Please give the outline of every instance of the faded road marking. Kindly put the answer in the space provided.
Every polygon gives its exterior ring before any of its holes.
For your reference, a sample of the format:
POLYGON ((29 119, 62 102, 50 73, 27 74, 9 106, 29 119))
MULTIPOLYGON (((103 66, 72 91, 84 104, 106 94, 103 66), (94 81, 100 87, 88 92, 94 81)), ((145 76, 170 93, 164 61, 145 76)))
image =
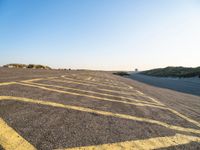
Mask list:
POLYGON ((56 89, 44 87, 44 86, 35 85, 35 84, 20 83, 18 82, 17 84, 25 86, 28 86, 38 88, 49 91, 53 91, 55 92, 62 93, 66 94, 79 96, 91 98, 90 100, 95 100, 93 99, 98 100, 109 101, 114 102, 126 104, 138 106, 145 106, 149 107, 162 108, 162 106, 152 105, 152 104, 136 103, 130 102, 117 100, 108 98, 99 97, 85 94, 81 94, 73 92, 69 92, 56 89))
POLYGON ((114 88, 119 89, 123 89, 127 90, 128 88, 116 86, 112 85, 113 86, 109 85, 102 85, 91 83, 85 82, 75 81, 74 79, 74 82, 71 78, 71 80, 61 80, 55 79, 57 80, 51 80, 54 81, 68 83, 72 83, 81 85, 92 86, 102 86, 114 88))
MULTIPOLYGON (((45 90, 57 92, 67 94, 79 96, 83 96, 91 98, 107 101, 116 102, 126 104, 145 107, 145 106, 148 107, 152 107, 161 109, 166 110, 167 110, 180 117, 194 124, 199 127, 200 127, 200 123, 194 120, 189 118, 190 117, 187 117, 172 109, 167 107, 168 106, 158 106, 149 104, 137 103, 122 101, 117 100, 113 99, 98 97, 90 95, 84 94, 82 94, 70 92, 60 90, 49 88, 42 86, 35 85, 31 84, 17 83, 18 84, 26 86, 34 87, 39 88, 45 90)), ((90 99, 92 100, 94 99, 90 99)))
MULTIPOLYGON (((101 97, 96 97, 96 99, 98 99, 110 101, 119 102, 133 105, 140 106, 154 107, 167 110, 186 120, 189 122, 193 123, 194 124, 199 127, 200 127, 200 123, 184 115, 183 115, 176 111, 170 108, 169 108, 163 104, 156 100, 148 96, 146 96, 150 98, 156 102, 164 106, 165 107, 156 106, 149 104, 151 105, 139 103, 132 103, 114 100, 110 99, 105 99, 107 98, 102 99, 101 97)), ((43 80, 43 78, 35 78, 37 79, 24 80, 23 82, 29 83, 30 82, 36 81, 43 80)), ((3 82, 5 83, 0 83, 3 85, 17 84, 19 82, 3 82)), ((48 79, 53 79, 57 77, 47 77, 49 78, 45 78, 48 79)), ((139 91, 137 92, 140 93, 140 94, 145 96, 145 94, 139 91)), ((65 92, 66 93, 65 91, 58 91, 58 90, 55 92, 61 92, 61 93, 65 92)), ((25 85, 28 86, 33 86, 31 85, 27 84, 29 85, 25 85)), ((50 90, 54 90, 54 91, 56 90, 52 89, 50 90)), ((68 91, 67 94, 69 94, 68 91)), ((41 87, 44 88, 46 87, 41 87)), ((41 88, 40 86, 39 88, 41 88)), ((46 88, 45 90, 47 90, 46 88)), ((93 96, 92 98, 94 98, 93 96)))
POLYGON ((152 100, 154 102, 161 105, 165 105, 160 102, 161 101, 156 100, 153 98, 149 96, 148 96, 142 92, 138 90, 136 90, 136 92, 143 96, 148 98, 152 100))
MULTIPOLYGON (((76 81, 85 82, 98 85, 108 86, 111 85, 109 86, 114 86, 115 87, 119 85, 115 84, 105 83, 102 82, 100 83, 96 81, 96 82, 89 80, 91 81, 85 80, 84 81, 80 79, 76 79, 64 76, 61 76, 65 79, 67 79, 76 81)), ((91 76, 90 79, 92 78, 91 76)))
POLYGON ((171 112, 184 119, 187 120, 187 121, 192 123, 199 127, 200 127, 200 123, 194 120, 189 118, 184 115, 181 114, 175 110, 174 110, 170 108, 166 108, 168 107, 166 106, 160 102, 149 96, 148 96, 145 94, 139 91, 137 92, 144 96, 159 104, 163 105, 166 109, 167 110, 171 112))
MULTIPOLYGON (((109 82, 104 82, 107 81, 107 80, 102 81, 102 79, 98 78, 95 76, 92 77, 91 75, 92 79, 90 80, 92 84, 93 83, 99 83, 100 82, 107 85, 108 84, 117 86, 119 85, 115 83, 117 82, 113 83, 113 80, 112 82, 108 80, 109 82)), ((65 77, 77 80, 79 80, 84 81, 82 80, 87 81, 87 79, 86 78, 88 77, 83 78, 80 78, 80 76, 73 76, 77 78, 74 78, 68 75, 63 75, 60 77, 65 78, 65 77)))
POLYGON ((37 78, 25 80, 19 81, 22 82, 26 82, 26 83, 38 81, 44 80, 48 80, 57 78, 59 77, 48 77, 44 78, 37 78))
POLYGON ((131 150, 151 150, 155 149, 171 147, 171 146, 175 146, 179 145, 188 144, 191 142, 200 142, 200 138, 198 137, 185 135, 179 134, 174 135, 176 136, 157 137, 148 139, 140 140, 129 141, 114 143, 98 145, 90 146, 77 147, 73 148, 59 149, 57 150, 131 150))
POLYGON ((35 146, 33 146, 27 141, 18 134, 15 130, 8 126, 6 122, 0 118, 0 145, 6 150, 35 150, 37 149, 33 147, 35 146))
POLYGON ((138 94, 132 92, 136 92, 136 90, 128 91, 118 91, 109 89, 99 88, 99 90, 109 92, 115 93, 119 93, 125 95, 131 95, 129 96, 133 95, 131 96, 138 95, 138 94))
POLYGON ((71 90, 75 91, 88 93, 95 94, 102 96, 108 96, 114 98, 118 98, 132 101, 140 103, 149 104, 156 104, 158 103, 154 103, 146 101, 140 100, 133 98, 126 97, 122 96, 118 96, 110 94, 102 93, 88 90, 84 90, 76 88, 73 88, 65 86, 54 85, 46 84, 39 83, 35 83, 31 82, 33 83, 28 83, 31 84, 41 86, 45 86, 59 88, 71 90))
POLYGON ((16 101, 27 102, 36 104, 40 104, 43 105, 56 107, 69 109, 83 112, 92 113, 100 115, 109 116, 124 119, 136 121, 140 122, 144 122, 152 124, 159 125, 165 127, 169 129, 185 132, 200 134, 200 130, 189 128, 182 127, 168 124, 163 122, 151 119, 139 117, 128 115, 118 113, 114 113, 105 111, 98 110, 82 107, 70 105, 67 105, 53 102, 37 100, 33 99, 25 98, 21 97, 5 96, 0 96, 0 100, 12 100, 16 101))

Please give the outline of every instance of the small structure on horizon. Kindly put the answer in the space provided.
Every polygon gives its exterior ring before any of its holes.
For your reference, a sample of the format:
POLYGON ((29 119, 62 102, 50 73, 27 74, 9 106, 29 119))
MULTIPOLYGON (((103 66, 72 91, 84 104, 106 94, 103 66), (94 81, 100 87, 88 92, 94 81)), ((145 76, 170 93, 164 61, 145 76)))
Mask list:
POLYGON ((138 69, 136 67, 135 72, 138 72, 138 69))

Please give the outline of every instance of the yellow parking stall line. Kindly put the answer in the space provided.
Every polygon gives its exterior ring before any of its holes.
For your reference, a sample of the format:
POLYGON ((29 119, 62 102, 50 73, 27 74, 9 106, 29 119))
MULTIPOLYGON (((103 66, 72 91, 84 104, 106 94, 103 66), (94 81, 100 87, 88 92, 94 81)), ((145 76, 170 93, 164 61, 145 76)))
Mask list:
POLYGON ((99 88, 98 90, 112 93, 115 93, 119 94, 120 92, 121 95, 125 95, 136 96, 134 95, 138 96, 138 95, 138 94, 135 93, 138 92, 140 97, 141 96, 148 98, 154 103, 152 104, 157 104, 163 106, 165 105, 151 97, 144 94, 141 94, 139 93, 141 91, 135 90, 133 91, 135 91, 134 93, 132 92, 123 91, 119 91, 107 89, 99 88))
POLYGON ((45 90, 52 91, 56 92, 61 93, 72 95, 81 96, 91 98, 92 101, 93 99, 97 100, 95 99, 99 100, 108 101, 115 102, 119 103, 132 105, 139 106, 153 107, 158 108, 164 108, 161 106, 149 104, 137 103, 136 103, 124 101, 117 100, 108 98, 104 98, 90 95, 85 94, 81 94, 73 92, 69 92, 55 89, 49 88, 43 86, 33 85, 35 84, 20 83, 18 82, 17 84, 25 86, 27 86, 39 88, 45 90))
POLYGON ((175 134, 175 136, 172 136, 158 137, 146 139, 129 141, 114 143, 105 144, 99 145, 87 146, 71 148, 57 149, 58 150, 153 150, 161 148, 165 148, 173 146, 183 145, 184 144, 188 144, 191 142, 200 142, 200 138, 199 137, 191 136, 180 134, 175 134))
POLYGON ((0 82, 0 86, 8 85, 15 84, 17 83, 15 82, 2 82, 1 84, 0 82))
POLYGON ((199 127, 200 127, 200 123, 194 120, 189 118, 190 117, 185 117, 187 116, 183 115, 176 111, 170 108, 165 109, 171 112, 184 119, 187 120, 187 121, 192 123, 199 127))
POLYGON ((156 103, 160 104, 164 106, 165 106, 166 110, 167 110, 176 115, 188 121, 189 122, 193 123, 194 124, 199 127, 200 127, 200 123, 194 120, 189 118, 184 115, 183 115, 176 111, 170 108, 168 108, 163 104, 157 100, 156 100, 153 98, 149 96, 148 96, 140 91, 137 91, 137 92, 146 97, 150 99, 156 103))
MULTIPOLYGON (((99 97, 85 94, 82 94, 70 92, 60 90, 49 88, 42 86, 40 86, 32 84, 16 83, 18 84, 26 86, 29 86, 39 88, 45 90, 57 92, 67 94, 79 96, 82 96, 92 98, 100 100, 115 102, 126 104, 138 106, 145 107, 150 107, 157 108, 170 111, 172 113, 178 116, 187 121, 192 123, 197 126, 200 127, 200 123, 194 120, 189 118, 190 117, 187 117, 176 111, 172 109, 167 107, 168 106, 161 106, 149 104, 138 103, 134 103, 130 102, 122 101, 106 98, 99 97)), ((90 99, 92 100, 94 99, 90 99)))
POLYGON ((117 113, 115 113, 104 111, 98 110, 82 107, 70 105, 68 105, 52 102, 39 100, 26 98, 22 97, 4 96, 0 96, 0 100, 11 100, 25 102, 50 106, 62 108, 74 110, 83 112, 92 113, 105 116, 110 116, 112 117, 124 119, 131 120, 135 121, 148 123, 157 125, 165 127, 169 129, 179 131, 191 133, 200 134, 200 130, 195 129, 191 128, 187 128, 173 125, 169 124, 159 121, 151 119, 139 117, 117 113))
MULTIPOLYGON (((54 80, 50 80, 53 81, 57 82, 70 83, 82 85, 91 86, 98 87, 98 85, 91 84, 78 82, 74 81, 63 80, 59 80, 58 79, 54 80)), ((110 87, 113 88, 121 90, 128 90, 128 88, 121 87, 117 86, 118 87, 110 87)), ((133 89, 131 89, 132 90, 127 92, 136 91, 133 89)), ((107 87, 109 87, 108 84, 107 87)), ((108 88, 108 90, 109 90, 109 89, 108 88)))
MULTIPOLYGON (((85 85, 92 86, 98 86, 99 85, 104 86, 113 87, 113 85, 107 84, 106 85, 101 83, 96 83, 98 82, 94 83, 89 81, 82 81, 82 80, 67 78, 65 77, 63 78, 67 80, 59 80, 62 81, 69 82, 73 82, 85 85)), ((115 86, 114 85, 114 87, 115 87, 115 86)))
MULTIPOLYGON (((37 78, 25 80, 19 81, 22 82, 33 82, 43 80, 54 79, 57 77, 48 77, 46 78, 37 78)), ((16 84, 17 82, 18 81, 14 82, 16 81, 12 82, 0 82, 0 86, 9 85, 16 84)))
POLYGON ((132 86, 123 82, 120 82, 119 80, 119 84, 121 84, 130 88, 130 89, 134 89, 132 86))
POLYGON ((29 83, 30 82, 34 82, 44 80, 49 80, 54 79, 59 77, 47 77, 45 78, 37 78, 25 80, 19 81, 21 82, 25 82, 29 83))
POLYGON ((33 82, 43 80, 45 80, 45 78, 35 78, 33 79, 23 80, 20 82, 33 82))
MULTIPOLYGON (((100 78, 98 81, 99 82, 90 82, 93 83, 103 83, 104 85, 112 85, 119 86, 120 84, 128 87, 129 85, 126 84, 122 82, 120 82, 116 80, 107 80, 110 82, 105 82, 105 79, 103 82, 100 78), (111 84, 111 83, 112 83, 113 84, 111 84)), ((69 78, 71 77, 66 77, 66 76, 63 78, 69 78)), ((81 79, 78 80, 83 81, 81 79)))
MULTIPOLYGON (((176 111, 170 108, 167 108, 167 110, 171 112, 184 119, 187 120, 187 121, 192 123, 199 127, 200 127, 200 123, 194 120, 189 118, 184 115, 183 115, 176 111)), ((149 96, 148 96, 140 91, 137 91, 137 92, 146 97, 150 99, 156 103, 158 104, 162 104, 164 107, 165 105, 160 102, 149 96)))
MULTIPOLYGON (((37 149, 33 146, 27 141, 16 132, 15 130, 8 126, 6 122, 1 118, 0 119, 0 145, 6 150, 35 150, 37 149)), ((1 98, 0 100, 2 100, 1 98)))
POLYGON ((93 77, 89 77, 85 80, 91 80, 92 78, 93 77))
POLYGON ((145 97, 149 98, 150 99, 154 102, 161 105, 165 105, 163 104, 159 101, 149 96, 148 96, 142 92, 138 90, 136 90, 137 94, 138 92, 139 94, 144 96, 145 97))
MULTIPOLYGON (((124 85, 119 83, 115 81, 105 80, 98 78, 93 78, 91 81, 91 83, 98 83, 107 85, 116 86, 124 86, 124 85)), ((81 80, 80 77, 79 80, 81 80)))
MULTIPOLYGON (((23 80, 23 82, 31 82, 43 80, 56 78, 54 77, 47 78, 49 77, 45 78, 47 79, 42 78, 38 78, 26 80, 23 80)), ((0 82, 0 86, 9 85, 15 84, 18 82, 13 81, 15 82, 0 82)))
POLYGON ((126 91, 122 90, 124 91, 114 90, 101 88, 98 88, 98 90, 106 92, 115 93, 119 94, 119 93, 123 95, 136 96, 140 96, 140 93, 139 95, 137 91, 139 90, 126 91))
POLYGON ((157 100, 151 97, 144 94, 144 97, 148 98, 154 102, 160 105, 165 106, 164 104, 157 100))
MULTIPOLYGON (((157 100, 149 96, 148 96, 142 92, 138 90, 134 89, 134 91, 138 93, 140 95, 144 96, 144 97, 148 98, 157 104, 162 105, 160 106, 164 106, 164 104, 157 100)), ((119 91, 112 90, 108 89, 100 89, 98 90, 104 91, 116 93, 119 93, 119 91)), ((122 94, 127 95, 125 94, 130 95, 134 95, 132 92, 128 92, 127 91, 123 92, 120 92, 120 94, 122 94)), ((135 96, 136 95, 137 95, 136 93, 135 96)))
MULTIPOLYGON (((186 120, 189 122, 193 123, 194 124, 199 127, 200 127, 200 123, 194 120, 189 118, 184 115, 183 115, 176 111, 170 108, 165 107, 167 106, 162 107, 161 105, 161 107, 153 105, 145 103, 146 104, 140 103, 132 103, 120 101, 118 101, 110 99, 105 99, 107 98, 102 99, 101 97, 97 98, 99 97, 92 97, 92 98, 104 100, 110 101, 119 102, 123 103, 128 104, 139 106, 153 107, 167 110, 186 120)), ((25 80, 26 82, 35 81, 44 80, 40 78, 41 79, 37 79, 25 80)), ((16 84, 20 84, 16 82, 7 82, 9 83, 5 83, 4 85, 16 84)), ((50 78, 54 78, 56 77, 52 77, 50 78)), ((63 93, 62 90, 61 92, 63 93)), ((28 86, 30 86, 29 84, 28 86)), ((58 92, 57 90, 56 92, 58 92)), ((67 94, 69 94, 68 92, 67 94)))
MULTIPOLYGON (((118 84, 110 84, 110 82, 105 83, 104 81, 100 83, 98 80, 98 82, 95 80, 93 82, 93 79, 95 79, 95 78, 90 77, 92 76, 89 77, 85 80, 83 81, 93 83, 96 84, 94 83, 106 85, 111 85, 112 86, 113 85, 118 86, 118 84), (90 81, 87 80, 90 79, 90 81), (91 79, 92 79, 92 80, 91 80, 91 79)), ((82 81, 84 80, 80 78, 75 78, 77 79, 73 78, 69 77, 69 76, 64 75, 60 77, 65 78, 76 80, 78 81, 82 81)))
POLYGON ((97 85, 102 86, 104 86, 114 88, 123 89, 127 89, 130 87, 121 87, 113 85, 100 83, 93 83, 92 81, 92 83, 89 81, 85 81, 77 80, 76 78, 76 80, 69 78, 65 77, 63 78, 68 80, 63 80, 61 81, 65 81, 69 82, 67 81, 73 82, 87 84, 94 86, 99 86, 97 85))
POLYGON ((88 93, 95 94, 103 96, 108 96, 114 98, 119 98, 132 101, 135 102, 147 104, 153 104, 151 105, 156 104, 158 103, 153 103, 146 101, 136 99, 132 98, 130 98, 122 96, 118 96, 110 94, 101 93, 93 91, 88 90, 84 90, 76 88, 67 87, 67 86, 51 85, 47 84, 35 83, 29 83, 31 84, 41 86, 45 86, 59 88, 71 90, 75 91, 88 93))
POLYGON ((74 81, 70 81, 57 79, 55 80, 56 79, 52 80, 49 81, 61 82, 68 83, 73 83, 82 85, 91 86, 95 86, 97 85, 93 85, 85 83, 81 83, 74 81))
POLYGON ((135 93, 136 91, 136 90, 129 91, 125 91, 113 90, 109 89, 99 88, 99 90, 107 92, 115 93, 119 93, 125 95, 131 95, 129 96, 133 95, 131 96, 137 95, 139 95, 135 93), (133 92, 134 92, 134 93, 133 93, 133 92))

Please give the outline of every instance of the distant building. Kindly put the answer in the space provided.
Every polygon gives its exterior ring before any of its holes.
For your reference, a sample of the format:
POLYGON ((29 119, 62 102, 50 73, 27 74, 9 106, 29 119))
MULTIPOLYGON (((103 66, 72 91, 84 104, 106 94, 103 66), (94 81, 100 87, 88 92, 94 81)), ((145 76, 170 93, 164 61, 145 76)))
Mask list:
POLYGON ((138 69, 136 67, 135 72, 138 72, 138 69))

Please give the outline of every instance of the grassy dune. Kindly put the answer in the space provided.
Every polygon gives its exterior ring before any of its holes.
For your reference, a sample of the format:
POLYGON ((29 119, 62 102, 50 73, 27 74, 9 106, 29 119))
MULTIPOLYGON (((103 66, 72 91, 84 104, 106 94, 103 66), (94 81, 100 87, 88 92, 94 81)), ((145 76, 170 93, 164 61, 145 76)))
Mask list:
POLYGON ((146 75, 152 76, 163 77, 194 77, 198 76, 200 79, 200 67, 193 68, 181 67, 168 67, 164 68, 161 68, 149 70, 141 72, 139 73, 146 75))

